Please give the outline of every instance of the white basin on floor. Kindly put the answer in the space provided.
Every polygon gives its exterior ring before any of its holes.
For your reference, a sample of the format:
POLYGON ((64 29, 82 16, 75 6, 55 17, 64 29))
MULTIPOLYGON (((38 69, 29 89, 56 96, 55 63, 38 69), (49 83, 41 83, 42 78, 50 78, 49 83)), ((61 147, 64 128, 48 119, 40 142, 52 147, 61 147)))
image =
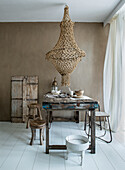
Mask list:
POLYGON ((89 145, 89 141, 87 137, 80 135, 69 135, 71 136, 67 136, 66 139, 66 143, 67 149, 73 152, 78 152, 88 149, 89 145))
POLYGON ((67 136, 66 139, 67 152, 67 156, 66 159, 68 159, 68 156, 69 152, 80 153, 81 155, 81 165, 83 165, 83 161, 85 150, 87 150, 89 147, 89 141, 87 137, 80 135, 69 135, 71 136, 67 136))

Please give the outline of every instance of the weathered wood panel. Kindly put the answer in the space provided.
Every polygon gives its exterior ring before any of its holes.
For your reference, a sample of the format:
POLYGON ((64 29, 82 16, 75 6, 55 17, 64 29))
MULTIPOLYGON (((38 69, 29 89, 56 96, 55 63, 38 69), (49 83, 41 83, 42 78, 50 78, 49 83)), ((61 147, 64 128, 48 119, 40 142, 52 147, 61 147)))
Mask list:
MULTIPOLYGON (((11 100, 12 98, 11 107, 11 120, 15 122, 20 122, 20 121, 24 122, 26 121, 26 117, 28 113, 28 109, 27 105, 31 103, 38 103, 38 76, 13 76, 11 81, 12 83, 12 89, 11 100)), ((34 111, 37 112, 37 110, 34 111)))
POLYGON ((38 76, 28 76, 27 79, 27 85, 28 83, 33 84, 31 83, 35 84, 34 83, 37 84, 38 84, 38 76))
POLYGON ((24 82, 20 81, 14 81, 16 80, 12 81, 12 98, 14 99, 18 98, 16 99, 20 98, 23 98, 22 87, 22 83, 24 82))
MULTIPOLYGON (((23 81, 23 119, 24 123, 26 121, 26 117, 28 114, 28 109, 27 105, 31 103, 38 103, 38 76, 28 76, 30 77, 25 77, 23 81)), ((36 108, 34 112, 37 112, 37 110, 36 108)))
POLYGON ((22 104, 23 106, 22 100, 12 100, 12 110, 11 117, 14 117, 12 118, 16 117, 19 118, 17 117, 21 118, 22 116, 22 104))
POLYGON ((35 85, 30 84, 32 85, 28 84, 26 86, 26 96, 27 100, 30 99, 38 99, 38 85, 33 84, 35 85))
MULTIPOLYGON (((29 114, 29 110, 27 106, 28 104, 33 103, 38 103, 38 101, 29 101, 25 100, 25 102, 23 99, 23 118, 22 119, 24 123, 26 120, 27 115, 29 114)), ((37 114, 37 109, 32 110, 32 108, 30 113, 31 115, 33 111, 34 114, 37 114)))
POLYGON ((24 77, 25 76, 12 76, 11 80, 14 81, 23 81, 24 77))
POLYGON ((23 95, 22 88, 23 80, 23 76, 13 76, 11 80, 12 85, 11 86, 12 90, 11 88, 11 121, 14 122, 22 122, 22 116, 23 112, 22 109, 23 101, 22 103, 23 95))

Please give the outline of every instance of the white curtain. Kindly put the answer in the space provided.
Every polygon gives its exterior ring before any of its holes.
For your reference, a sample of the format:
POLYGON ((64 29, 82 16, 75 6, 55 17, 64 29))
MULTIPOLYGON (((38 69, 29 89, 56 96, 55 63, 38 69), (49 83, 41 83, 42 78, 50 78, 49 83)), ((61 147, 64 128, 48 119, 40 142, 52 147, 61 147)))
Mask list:
POLYGON ((112 21, 110 25, 109 35, 108 40, 106 52, 104 65, 103 80, 103 88, 104 104, 104 108, 106 112, 110 114, 110 119, 112 131, 116 132, 116 131, 120 129, 125 130, 125 82, 125 22, 124 15, 123 11, 116 16, 112 21))

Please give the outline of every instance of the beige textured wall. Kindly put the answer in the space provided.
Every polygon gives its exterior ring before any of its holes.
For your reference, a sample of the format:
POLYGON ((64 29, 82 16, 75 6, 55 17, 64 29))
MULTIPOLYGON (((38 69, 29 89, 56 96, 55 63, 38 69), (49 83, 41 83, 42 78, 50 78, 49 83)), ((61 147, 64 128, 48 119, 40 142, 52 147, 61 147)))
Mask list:
MULTIPOLYGON (((60 85, 61 78, 58 72, 57 72, 52 64, 45 60, 45 55, 48 51, 52 49, 58 39, 60 31, 59 23, 0 23, 0 120, 10 120, 10 94, 11 76, 18 75, 39 75, 39 96, 40 102, 42 99, 42 95, 50 90, 51 83, 55 75, 60 85)), ((103 66, 106 46, 108 34, 108 25, 105 29, 101 23, 75 23, 74 31, 75 37, 77 43, 81 49, 85 50, 86 56, 78 65, 76 69, 71 76, 71 87, 73 90, 78 89, 84 89, 86 94, 100 101, 102 108, 103 106, 103 92, 102 94, 103 66)))

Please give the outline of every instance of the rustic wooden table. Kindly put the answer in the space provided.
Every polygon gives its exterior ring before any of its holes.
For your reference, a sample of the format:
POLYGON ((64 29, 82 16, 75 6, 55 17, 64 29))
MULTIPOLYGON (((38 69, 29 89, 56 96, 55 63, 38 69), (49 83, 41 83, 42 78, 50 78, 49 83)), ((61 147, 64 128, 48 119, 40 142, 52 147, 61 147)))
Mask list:
POLYGON ((95 151, 95 109, 98 108, 98 102, 86 96, 85 96, 82 98, 76 99, 69 97, 64 98, 58 97, 54 97, 50 95, 45 95, 42 103, 43 109, 45 109, 47 114, 46 119, 46 153, 48 154, 50 149, 66 149, 66 145, 49 145, 49 125, 50 117, 52 113, 52 111, 60 110, 64 110, 75 111, 78 113, 79 111, 88 110, 90 111, 91 117, 91 142, 89 148, 94 155, 95 151))

